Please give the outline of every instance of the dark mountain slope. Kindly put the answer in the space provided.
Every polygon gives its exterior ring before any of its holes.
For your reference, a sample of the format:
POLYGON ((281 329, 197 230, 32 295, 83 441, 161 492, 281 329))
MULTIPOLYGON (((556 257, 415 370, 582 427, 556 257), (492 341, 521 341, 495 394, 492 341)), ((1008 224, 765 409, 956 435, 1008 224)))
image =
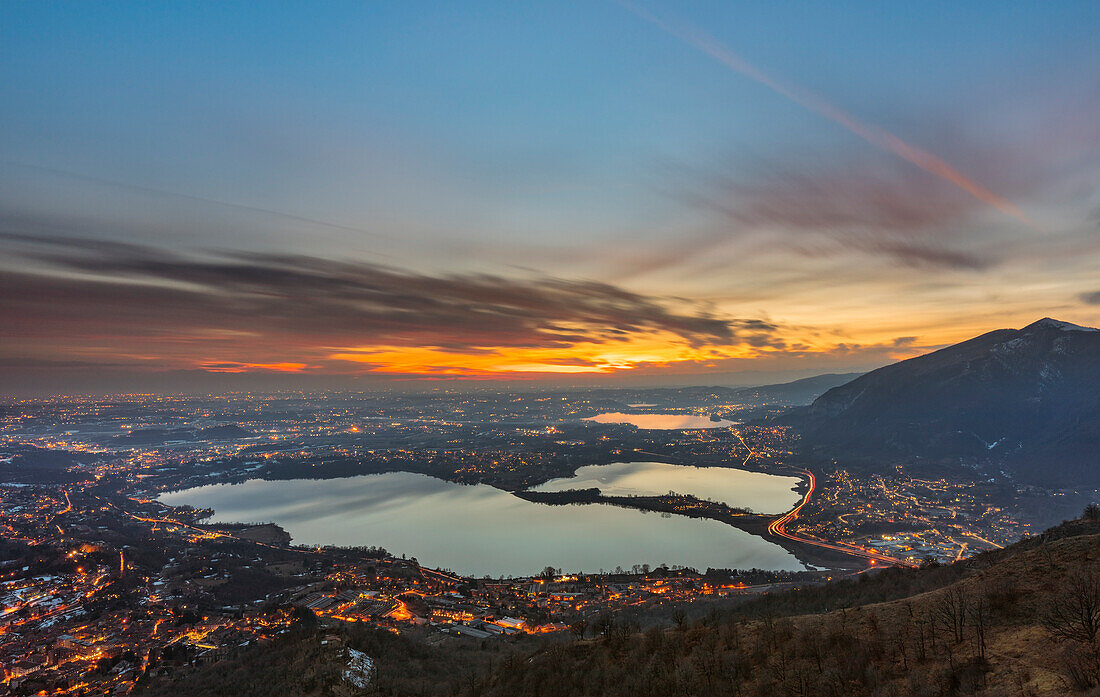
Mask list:
POLYGON ((623 389, 609 389, 593 391, 593 397, 607 399, 606 403, 594 403, 597 408, 617 409, 628 408, 631 402, 651 402, 655 408, 739 404, 761 406, 767 405, 796 406, 807 405, 830 388, 845 384, 860 375, 860 373, 842 374, 823 374, 784 383, 745 387, 699 386, 667 388, 623 389))
POLYGON ((846 374, 824 374, 797 380, 791 382, 736 389, 733 393, 735 397, 748 402, 757 402, 763 404, 783 404, 796 405, 807 404, 831 388, 847 383, 862 374, 858 373, 848 373, 846 374))
POLYGON ((792 416, 803 432, 805 446, 819 454, 851 462, 875 462, 887 467, 899 461, 982 463, 1004 467, 1022 480, 1050 485, 1100 484, 1100 331, 1046 318, 1019 330, 1000 329, 927 355, 886 366, 826 392, 809 407, 792 416))

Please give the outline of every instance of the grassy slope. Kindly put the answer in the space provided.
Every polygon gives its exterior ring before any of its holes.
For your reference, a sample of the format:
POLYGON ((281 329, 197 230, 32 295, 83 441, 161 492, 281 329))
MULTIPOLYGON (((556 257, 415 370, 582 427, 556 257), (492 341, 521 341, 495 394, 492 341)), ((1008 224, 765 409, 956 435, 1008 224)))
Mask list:
POLYGON ((598 639, 548 649, 528 660, 506 665, 481 686, 486 695, 830 695, 1063 695, 1075 689, 1066 676, 1064 656, 1071 644, 1053 642, 1040 620, 1055 603, 1065 602, 1071 575, 1086 571, 1100 573, 1100 527, 1076 522, 1052 530, 1045 538, 1025 541, 1004 551, 981 556, 955 567, 890 573, 865 581, 781 594, 678 629, 634 633, 624 627, 598 639), (957 636, 949 618, 951 603, 961 601, 969 606, 957 636), (979 657, 977 613, 984 615, 985 659, 979 657))
MULTIPOLYGON (((355 627, 336 630, 348 643, 375 658, 379 675, 365 694, 503 696, 618 695, 634 697, 657 695, 814 696, 856 697, 860 695, 1064 695, 1074 691, 1063 670, 1068 643, 1055 644, 1040 621, 1052 605, 1066 600, 1070 577, 1085 570, 1100 574, 1100 524, 1074 521, 1000 551, 984 554, 956 565, 915 570, 887 570, 875 576, 767 596, 669 630, 654 626, 642 633, 627 623, 615 626, 597 638, 566 642, 562 636, 477 641, 425 633, 398 637, 384 631, 355 627), (957 638, 946 616, 952 599, 984 607, 985 659, 979 658, 975 612, 966 612, 957 638)), ((150 682, 146 695, 350 694, 339 680, 340 656, 318 640, 333 629, 303 627, 269 646, 255 648, 211 666, 180 671, 168 678, 150 682)))

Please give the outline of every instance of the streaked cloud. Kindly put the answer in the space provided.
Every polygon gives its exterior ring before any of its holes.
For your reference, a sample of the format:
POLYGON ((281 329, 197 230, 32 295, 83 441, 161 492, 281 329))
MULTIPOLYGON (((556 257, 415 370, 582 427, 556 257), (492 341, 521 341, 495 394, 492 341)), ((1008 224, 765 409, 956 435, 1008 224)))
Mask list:
POLYGON ((9 299, 0 309, 0 320, 25 342, 24 350, 36 355, 60 341, 69 343, 66 355, 116 355, 124 349, 139 363, 225 372, 262 371, 299 372, 343 362, 391 372, 572 372, 625 370, 639 363, 683 360, 698 355, 708 346, 769 346, 778 328, 764 319, 722 316, 704 304, 673 298, 645 296, 605 283, 544 277, 517 279, 488 275, 434 276, 381 266, 311 257, 237 252, 177 252, 142 245, 9 235, 0 237, 9 259, 22 258, 34 271, 9 269, 0 280, 0 294, 9 299))
POLYGON ((699 29, 683 23, 671 23, 626 0, 618 0, 620 4, 672 36, 699 50, 733 71, 759 83, 797 104, 830 120, 874 146, 914 165, 925 172, 951 184, 974 198, 1031 227, 1038 229, 1037 225, 1015 204, 968 177, 937 155, 906 141, 885 129, 857 118, 821 97, 799 86, 778 80, 736 54, 713 37, 699 29))
POLYGON ((866 369, 999 327, 1022 326, 1048 314, 1083 324, 1100 324, 1097 260, 1100 256, 1100 82, 1091 6, 1037 3, 1006 14, 987 2, 942 6, 933 20, 912 3, 887 3, 872 13, 841 13, 830 7, 705 3, 689 7, 644 0, 670 38, 611 3, 585 3, 448 14, 448 22, 424 24, 424 7, 343 6, 332 14, 234 4, 214 12, 179 3, 171 23, 112 4, 78 15, 50 3, 21 3, 0 56, 6 99, 0 121, 0 389, 50 383, 57 391, 97 385, 329 385, 423 379, 655 380, 728 383, 734 373, 781 375, 866 369), (334 38, 332 18, 362 31, 334 38), (706 32, 667 19, 681 11, 706 32))

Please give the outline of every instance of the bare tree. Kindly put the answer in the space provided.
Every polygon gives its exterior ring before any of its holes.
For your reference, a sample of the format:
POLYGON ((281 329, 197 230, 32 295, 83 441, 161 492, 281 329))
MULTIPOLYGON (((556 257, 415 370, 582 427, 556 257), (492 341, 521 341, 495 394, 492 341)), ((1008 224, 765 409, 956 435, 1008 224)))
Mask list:
POLYGON ((956 586, 948 589, 943 595, 935 609, 935 615, 937 620, 948 629, 956 644, 961 643, 964 637, 965 624, 968 613, 968 598, 961 588, 956 586))
POLYGON ((682 607, 677 607, 672 612, 671 618, 676 625, 678 629, 683 630, 686 620, 686 613, 682 607))
POLYGON ((615 621, 613 616, 608 612, 603 612, 595 619, 595 632, 606 637, 610 636, 615 626, 615 621))
POLYGON ((579 638, 584 638, 587 629, 588 623, 585 618, 581 617, 574 621, 570 626, 571 633, 579 638))
POLYGON ((1091 571, 1074 574, 1066 581, 1066 591, 1053 598, 1043 619, 1043 625, 1055 641, 1070 644, 1063 649, 1062 656, 1063 670, 1070 681, 1077 689, 1084 690, 1100 685, 1100 576, 1091 571))
POLYGON ((986 657, 986 635, 990 617, 989 604, 984 594, 978 594, 968 603, 967 613, 970 624, 974 631, 976 653, 978 658, 984 661, 986 657))
POLYGON ((1055 640, 1066 640, 1096 646, 1100 633, 1100 577, 1092 572, 1074 574, 1067 582, 1066 592, 1055 598, 1043 619, 1044 626, 1055 640))

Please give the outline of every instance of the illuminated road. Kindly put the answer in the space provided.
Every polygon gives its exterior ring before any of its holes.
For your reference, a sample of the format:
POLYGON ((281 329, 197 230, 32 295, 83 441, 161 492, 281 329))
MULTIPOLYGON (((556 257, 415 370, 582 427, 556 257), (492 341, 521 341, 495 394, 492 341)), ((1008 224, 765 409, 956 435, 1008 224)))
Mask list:
POLYGON ((918 566, 913 563, 887 556, 877 552, 838 543, 834 544, 811 538, 804 537, 792 534, 786 531, 786 526, 797 518, 801 510, 809 501, 815 489, 816 481, 813 473, 806 470, 799 470, 803 475, 807 477, 809 486, 800 503, 785 515, 771 522, 768 527, 768 533, 792 541, 835 551, 881 563, 912 568, 918 566))
POLYGON ((432 575, 437 577, 448 583, 463 583, 464 579, 456 576, 432 569, 424 567, 419 567, 422 573, 432 575))
POLYGON ((996 543, 972 533, 967 533, 966 536, 967 536, 987 544, 996 549, 1003 549, 1004 546, 996 543))
POLYGON ((68 489, 64 491, 67 504, 66 508, 58 512, 58 516, 72 511, 73 508, 68 489))
MULTIPOLYGON (((816 481, 813 473, 807 470, 799 470, 808 480, 809 487, 799 504, 785 515, 771 522, 768 527, 768 533, 791 541, 840 552, 875 562, 899 566, 912 567, 918 566, 909 562, 884 555, 875 551, 839 543, 835 544, 816 539, 795 535, 786 531, 786 525, 797 519, 801 510, 809 501, 815 489, 816 481)), ((737 430, 732 431, 749 452, 742 464, 742 468, 746 467, 751 458, 757 455, 753 449, 749 446, 737 430)))
POLYGON ((748 450, 748 454, 745 459, 742 463, 742 468, 746 467, 749 461, 752 457, 756 455, 752 448, 745 442, 739 431, 734 431, 735 434, 740 441, 743 446, 748 450))
POLYGON ((952 543, 959 545, 959 549, 953 562, 957 562, 961 560, 969 544, 964 542, 960 543, 956 540, 950 537, 952 543))

